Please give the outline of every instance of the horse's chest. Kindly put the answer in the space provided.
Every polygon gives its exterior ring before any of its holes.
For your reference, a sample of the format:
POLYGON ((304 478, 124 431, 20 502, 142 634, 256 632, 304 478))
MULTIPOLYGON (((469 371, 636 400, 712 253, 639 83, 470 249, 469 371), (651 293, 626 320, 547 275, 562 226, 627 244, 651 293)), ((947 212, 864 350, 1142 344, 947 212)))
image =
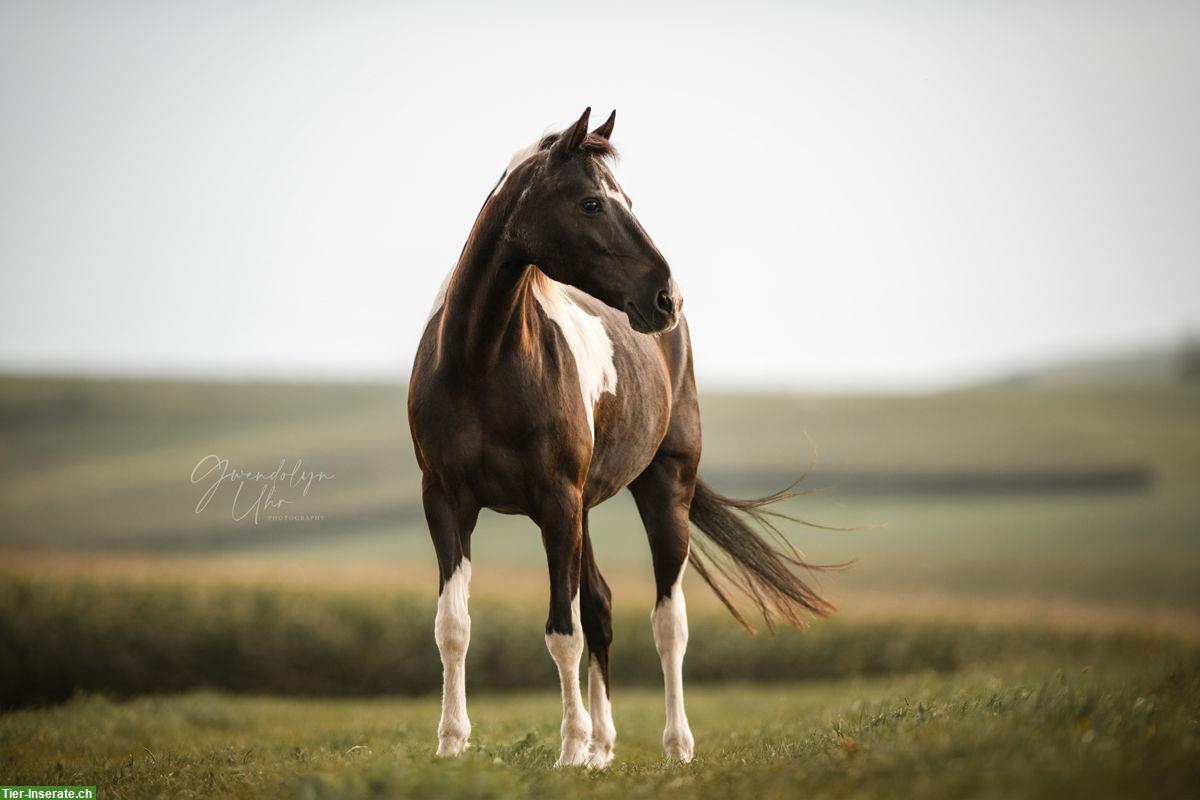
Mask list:
POLYGON ((566 394, 555 380, 516 369, 501 369, 480 378, 468 386, 459 386, 455 391, 437 392, 442 401, 424 407, 414 420, 414 432, 426 463, 438 472, 457 481, 465 481, 478 498, 494 498, 498 504, 511 505, 514 501, 504 489, 535 483, 538 475, 548 475, 559 462, 584 459, 592 444, 577 392, 566 394))
POLYGON ((555 367, 547 369, 548 384, 547 391, 553 395, 573 392, 578 394, 585 418, 586 430, 591 433, 595 426, 595 407, 603 394, 613 394, 617 391, 618 376, 614 355, 614 345, 602 319, 579 306, 568 294, 566 287, 551 281, 535 284, 533 292, 539 307, 548 324, 546 330, 550 337, 544 344, 551 357, 546 361, 555 367))
POLYGON ((615 494, 645 468, 661 441, 669 416, 670 398, 655 348, 606 326, 602 308, 593 313, 577 304, 562 286, 550 284, 535 291, 542 325, 533 350, 516 350, 480 374, 447 382, 444 388, 430 393, 441 401, 427 405, 429 419, 413 419, 422 430, 416 437, 429 466, 471 493, 481 505, 506 510, 528 510, 548 488, 560 486, 564 477, 580 479, 589 506, 615 494))

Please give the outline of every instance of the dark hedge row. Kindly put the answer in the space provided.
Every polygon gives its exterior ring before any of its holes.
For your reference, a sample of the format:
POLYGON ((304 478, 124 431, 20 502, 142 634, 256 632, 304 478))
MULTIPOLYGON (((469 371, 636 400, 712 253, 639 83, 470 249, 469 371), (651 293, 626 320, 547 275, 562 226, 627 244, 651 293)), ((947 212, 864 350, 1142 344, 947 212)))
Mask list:
MULTIPOLYGON (((440 688, 440 664, 432 633, 434 601, 393 592, 314 590, 295 588, 99 582, 84 579, 6 578, 0 585, 0 704, 7 708, 57 702, 79 691, 129 695, 204 687, 231 692, 326 696, 433 693, 440 688)), ((1194 658, 1194 649, 1181 643, 1130 634, 1060 631, 1033 625, 1004 627, 908 621, 822 622, 807 631, 783 630, 777 635, 748 636, 728 617, 711 613, 693 614, 685 671, 689 681, 770 681, 886 674, 923 670, 950 671, 969 663, 1022 654, 1102 661, 1108 656, 1177 650, 1182 658, 1194 658)), ((557 677, 543 641, 544 611, 539 606, 472 603, 473 632, 468 661, 468 684, 473 691, 556 687, 557 677)), ((661 679, 647 612, 618 612, 614 621, 613 679, 616 684, 657 684, 661 679)))

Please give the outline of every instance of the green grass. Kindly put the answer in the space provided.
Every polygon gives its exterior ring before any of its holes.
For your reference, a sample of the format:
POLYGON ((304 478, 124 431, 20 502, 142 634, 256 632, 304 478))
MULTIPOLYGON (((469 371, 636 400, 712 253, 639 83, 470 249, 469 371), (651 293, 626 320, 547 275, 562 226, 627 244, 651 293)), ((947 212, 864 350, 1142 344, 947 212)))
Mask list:
POLYGON ((1075 661, 1010 662, 948 675, 931 674, 796 684, 692 686, 688 694, 689 714, 698 745, 696 761, 685 767, 666 765, 661 758, 662 698, 656 689, 617 690, 613 698, 618 734, 617 759, 606 773, 554 769, 560 708, 556 693, 469 695, 474 747, 461 759, 446 763, 431 756, 438 712, 436 699, 299 700, 192 693, 115 702, 100 696, 82 696, 52 710, 12 712, 0 718, 0 782, 26 784, 96 784, 105 798, 187 797, 569 797, 645 798, 936 797, 1193 797, 1200 780, 1200 677, 1196 662, 1168 659, 1096 665, 1075 661))

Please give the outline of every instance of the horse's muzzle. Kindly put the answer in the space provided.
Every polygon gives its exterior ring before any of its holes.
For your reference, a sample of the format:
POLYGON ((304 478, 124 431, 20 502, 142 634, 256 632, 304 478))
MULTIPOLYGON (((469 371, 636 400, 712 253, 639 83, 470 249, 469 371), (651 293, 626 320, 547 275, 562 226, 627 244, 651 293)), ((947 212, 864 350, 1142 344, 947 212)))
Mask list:
POLYGON ((649 298, 642 302, 628 302, 625 309, 631 326, 637 332, 650 334, 670 331, 678 324, 681 314, 683 299, 673 278, 666 287, 658 290, 649 298))

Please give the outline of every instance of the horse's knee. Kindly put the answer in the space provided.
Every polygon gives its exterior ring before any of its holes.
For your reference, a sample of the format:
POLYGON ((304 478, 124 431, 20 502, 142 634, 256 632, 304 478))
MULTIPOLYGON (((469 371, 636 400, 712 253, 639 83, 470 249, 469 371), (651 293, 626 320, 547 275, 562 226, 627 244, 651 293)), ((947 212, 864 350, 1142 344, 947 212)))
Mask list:
POLYGON ((688 639, 688 626, 686 604, 682 585, 687 556, 687 545, 685 541, 683 552, 668 559, 661 559, 656 565, 657 600, 651 614, 652 624, 656 646, 660 656, 685 649, 688 639))
POLYGON ((469 587, 471 568, 469 560, 463 559, 442 588, 438 603, 438 608, 435 620, 435 640, 444 658, 464 655, 469 645, 471 629, 471 622, 468 609, 469 587))
POLYGON ((677 583, 668 595, 661 598, 656 604, 651 614, 652 627, 657 652, 662 659, 681 659, 688 642, 689 634, 686 607, 681 586, 677 583))
POLYGON ((464 615, 460 617, 447 618, 439 614, 435 621, 435 640, 441 654, 447 658, 456 658, 465 655, 470 643, 471 623, 469 615, 464 615))
POLYGON ((570 665, 578 665, 583 652, 585 640, 579 625, 577 623, 571 632, 548 632, 545 637, 547 648, 555 662, 562 670, 570 665))

